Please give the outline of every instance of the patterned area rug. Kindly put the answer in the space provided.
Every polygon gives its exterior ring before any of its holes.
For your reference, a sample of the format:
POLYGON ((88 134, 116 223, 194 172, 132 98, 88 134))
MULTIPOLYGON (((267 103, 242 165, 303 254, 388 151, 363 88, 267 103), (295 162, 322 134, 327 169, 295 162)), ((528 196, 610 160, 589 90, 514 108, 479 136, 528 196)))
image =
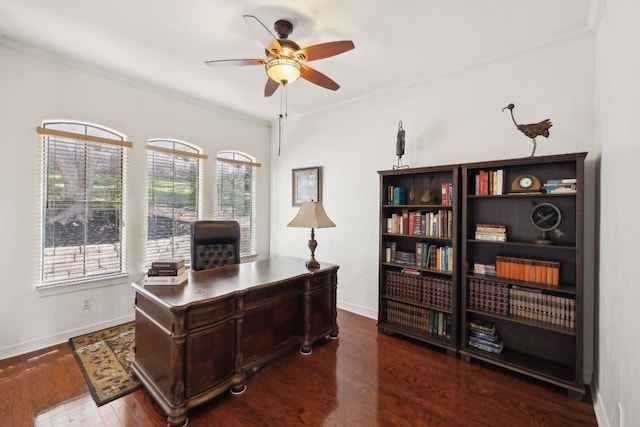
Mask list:
POLYGON ((102 405, 125 395, 141 387, 140 383, 133 373, 130 367, 135 357, 134 347, 135 343, 135 322, 128 323, 72 338, 68 341, 81 368, 93 398, 98 406, 102 405))

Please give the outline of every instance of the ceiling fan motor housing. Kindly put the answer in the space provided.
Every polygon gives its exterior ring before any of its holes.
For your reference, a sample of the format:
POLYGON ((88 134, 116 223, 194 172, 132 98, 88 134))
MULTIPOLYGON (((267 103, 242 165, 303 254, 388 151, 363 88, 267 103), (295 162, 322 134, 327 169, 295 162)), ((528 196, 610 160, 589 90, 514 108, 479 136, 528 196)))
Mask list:
POLYGON ((277 20, 274 25, 274 29, 278 35, 280 39, 287 39, 290 34, 292 34, 293 30, 293 25, 290 21, 284 20, 277 20))

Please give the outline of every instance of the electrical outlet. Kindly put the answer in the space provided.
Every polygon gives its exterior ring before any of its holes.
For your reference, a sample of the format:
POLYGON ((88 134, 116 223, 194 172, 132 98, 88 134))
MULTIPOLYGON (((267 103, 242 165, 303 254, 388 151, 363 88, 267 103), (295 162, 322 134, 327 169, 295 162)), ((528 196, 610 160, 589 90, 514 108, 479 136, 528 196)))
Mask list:
POLYGON ((81 304, 83 305, 81 307, 83 311, 91 308, 91 298, 89 297, 84 297, 86 298, 82 298, 81 304))

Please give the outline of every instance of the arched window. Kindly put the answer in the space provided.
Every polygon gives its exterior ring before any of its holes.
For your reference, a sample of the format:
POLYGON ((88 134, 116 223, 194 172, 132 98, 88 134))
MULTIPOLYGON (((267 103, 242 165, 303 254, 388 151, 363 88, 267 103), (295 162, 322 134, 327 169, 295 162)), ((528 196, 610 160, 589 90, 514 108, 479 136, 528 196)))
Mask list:
POLYGON ((54 285, 122 274, 125 270, 123 234, 125 205, 125 176, 128 148, 132 146, 121 133, 93 124, 65 121, 46 121, 38 131, 41 135, 42 171, 42 194, 40 286, 54 285))
POLYGON ((257 168, 261 165, 255 162, 255 159, 246 154, 234 151, 223 151, 217 153, 217 185, 216 202, 214 208, 215 219, 239 221, 241 234, 240 256, 244 258, 256 255, 256 182, 257 168))
POLYGON ((148 181, 147 185, 148 209, 146 260, 147 265, 158 259, 172 259, 183 258, 188 264, 190 259, 190 224, 199 218, 200 198, 201 161, 206 158, 198 147, 182 141, 166 139, 153 139, 148 142, 148 181))

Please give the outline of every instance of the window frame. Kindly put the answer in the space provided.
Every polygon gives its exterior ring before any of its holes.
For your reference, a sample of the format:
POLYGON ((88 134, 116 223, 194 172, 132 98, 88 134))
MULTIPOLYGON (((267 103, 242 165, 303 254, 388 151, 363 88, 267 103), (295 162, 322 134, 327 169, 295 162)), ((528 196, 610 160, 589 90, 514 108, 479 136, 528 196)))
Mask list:
MULTIPOLYGON (((41 127, 36 129, 39 134, 40 171, 39 212, 36 228, 39 236, 38 255, 38 273, 35 287, 40 290, 74 287, 96 287, 96 282, 110 283, 111 279, 118 278, 128 275, 125 225, 126 211, 127 164, 132 143, 126 140, 126 135, 102 125, 83 121, 65 120, 44 120, 41 127), (92 233, 88 221, 82 222, 84 229, 81 235, 81 244, 66 245, 48 244, 47 239, 56 241, 56 227, 47 225, 50 220, 60 216, 64 208, 51 211, 52 195, 51 186, 59 185, 59 181, 63 180, 63 191, 67 185, 62 177, 56 178, 48 173, 61 166, 52 166, 55 162, 55 154, 67 154, 76 149, 81 153, 83 165, 78 169, 83 173, 82 180, 86 180, 92 169, 86 167, 88 161, 101 172, 105 171, 109 174, 114 171, 118 171, 115 184, 116 192, 112 194, 110 187, 108 195, 116 197, 107 199, 107 203, 114 203, 116 208, 111 207, 118 230, 113 232, 118 240, 107 244, 90 243, 92 233), (71 263, 61 257, 57 248, 77 248, 71 263), (100 162, 114 154, 118 156, 113 161, 116 168, 107 168, 100 162), (93 248, 99 255, 106 248, 107 252, 96 257, 90 254, 88 248, 93 248), (102 150, 109 154, 101 158, 97 155, 102 150), (67 144, 71 149, 66 153, 62 144, 67 144), (62 273, 68 277, 54 277, 62 273), (55 268, 67 264, 56 272, 55 268), (100 273, 101 268, 108 271, 100 273), (114 253, 108 258, 109 251, 114 253)), ((100 203, 88 196, 93 196, 98 177, 94 175, 90 189, 86 181, 82 183, 82 197, 80 202, 77 198, 72 202, 74 207, 80 206, 86 220, 88 213, 93 214, 100 203)))

